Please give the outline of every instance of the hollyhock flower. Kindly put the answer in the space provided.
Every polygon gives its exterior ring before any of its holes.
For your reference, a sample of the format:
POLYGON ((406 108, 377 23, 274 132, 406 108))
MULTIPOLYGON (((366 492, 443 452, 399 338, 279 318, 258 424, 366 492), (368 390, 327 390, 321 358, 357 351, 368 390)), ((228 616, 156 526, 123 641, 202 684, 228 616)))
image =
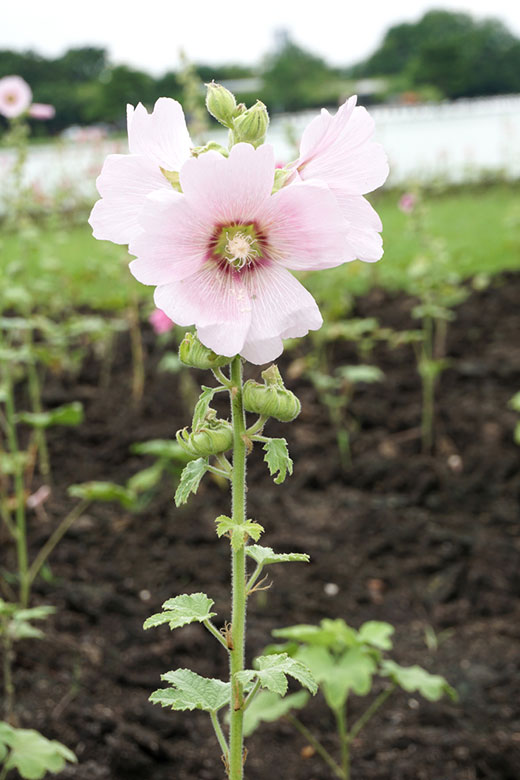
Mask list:
POLYGON ((170 331, 174 327, 175 323, 160 309, 156 308, 151 314, 148 319, 154 331, 158 335, 160 335, 170 331))
POLYGON ((118 244, 128 244, 141 230, 139 216, 147 194, 155 190, 171 190, 172 186, 162 171, 177 173, 189 155, 192 144, 187 128, 182 108, 178 102, 169 98, 159 98, 155 104, 153 111, 150 115, 141 103, 135 109, 128 105, 127 112, 128 141, 130 154, 112 154, 107 157, 96 183, 102 199, 96 203, 89 219, 95 238, 109 240, 118 244))
POLYGON ((381 235, 382 224, 378 215, 363 195, 382 185, 388 176, 388 164, 382 145, 373 142, 374 122, 364 107, 357 107, 355 95, 345 102, 333 117, 325 108, 305 129, 300 143, 300 156, 290 167, 303 180, 318 179, 326 183, 335 197, 345 218, 349 222, 348 254, 344 261, 356 259, 371 262, 378 260, 383 255, 381 235))
POLYGON ((53 119, 56 112, 54 106, 49 104, 37 103, 33 103, 30 107, 28 112, 30 117, 40 120, 46 120, 53 119))
POLYGON ((267 144, 256 148, 242 142, 232 147, 228 158, 213 150, 186 161, 180 171, 181 192, 163 188, 148 195, 146 204, 139 217, 142 229, 130 242, 129 252, 137 257, 130 265, 132 273, 142 283, 156 285, 155 304, 179 325, 196 325, 199 340, 217 354, 231 356, 239 353, 253 363, 261 364, 276 358, 283 350, 282 338, 302 336, 322 325, 322 319, 313 297, 288 270, 308 270, 332 267, 342 263, 348 252, 345 221, 331 192, 320 182, 296 182, 272 194, 275 166, 273 148, 267 144))
POLYGON ((413 212, 417 203, 417 196, 413 193, 407 192, 402 195, 398 203, 398 208, 404 213, 408 214, 413 212))
POLYGON ((30 105, 32 98, 32 93, 31 89, 25 80, 19 76, 13 75, 0 79, 0 114, 9 119, 15 118, 26 112, 30 105))

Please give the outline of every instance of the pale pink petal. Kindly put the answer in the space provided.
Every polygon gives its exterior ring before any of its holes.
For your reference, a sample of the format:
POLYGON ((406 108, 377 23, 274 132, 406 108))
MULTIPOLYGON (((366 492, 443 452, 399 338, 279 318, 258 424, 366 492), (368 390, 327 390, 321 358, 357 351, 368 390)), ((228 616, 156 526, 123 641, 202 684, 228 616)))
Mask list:
POLYGON ((243 346, 251 319, 251 303, 239 274, 231 269, 223 272, 216 263, 208 262, 203 269, 189 277, 180 281, 160 286, 156 289, 154 298, 156 305, 178 324, 182 326, 196 325, 198 336, 202 343, 220 355, 233 356, 239 353, 243 346))
POLYGON ((294 164, 304 180, 317 178, 324 181, 331 187, 344 190, 348 194, 357 195, 364 194, 382 185, 388 176, 388 162, 382 146, 372 141, 374 121, 363 107, 353 107, 351 99, 338 110, 334 117, 325 112, 307 128, 302 139, 300 159, 294 164))
POLYGON ((276 264, 262 266, 258 266, 243 274, 244 284, 251 302, 251 323, 243 346, 240 351, 241 355, 252 363, 260 365, 275 359, 283 350, 282 339, 304 336, 310 330, 320 329, 323 321, 314 298, 289 272, 276 264))
POLYGON ((373 262, 378 260, 383 256, 382 239, 379 232, 382 228, 382 224, 378 215, 369 202, 362 196, 352 196, 333 190, 336 196, 342 212, 349 223, 348 242, 351 252, 354 257, 365 262, 373 262))
POLYGON ((235 222, 253 222, 263 201, 270 196, 274 180, 274 152, 272 147, 266 143, 255 150, 253 146, 241 142, 232 148, 228 159, 213 151, 207 152, 197 158, 191 158, 185 163, 180 172, 180 181, 182 190, 194 208, 217 223, 231 224, 235 222))
POLYGON ((127 106, 127 118, 129 147, 130 153, 143 155, 155 161, 157 165, 171 171, 179 171, 185 160, 189 157, 192 144, 181 105, 176 101, 170 98, 159 98, 156 102, 151 115, 140 102, 135 109, 131 106, 127 106))
POLYGON ((268 237, 269 253, 284 266, 296 270, 309 270, 333 267, 354 259, 347 242, 348 225, 338 206, 335 198, 326 185, 320 182, 304 182, 296 181, 267 199, 258 215, 258 224, 268 237))
POLYGON ((143 230, 135 235, 129 246, 129 252, 138 258, 129 264, 131 272, 142 283, 155 285, 178 281, 192 275, 201 268, 207 258, 209 242, 214 230, 212 223, 203 221, 192 210, 184 195, 170 188, 163 190, 158 190, 150 194, 145 200, 145 205, 140 215, 140 224, 143 230))
POLYGON ((94 206, 89 221, 93 229, 93 237, 127 245, 141 230, 138 219, 145 202, 146 194, 161 187, 171 191, 171 186, 156 165, 145 157, 136 155, 118 155, 114 154, 107 157, 96 183, 99 192, 102 197, 94 206))
POLYGON ((55 107, 49 104, 33 103, 29 109, 29 116, 35 119, 42 120, 49 120, 54 118, 56 113, 55 107))
POLYGON ((15 118, 28 110, 32 99, 32 90, 24 79, 16 75, 4 77, 0 79, 0 114, 10 119, 15 118))

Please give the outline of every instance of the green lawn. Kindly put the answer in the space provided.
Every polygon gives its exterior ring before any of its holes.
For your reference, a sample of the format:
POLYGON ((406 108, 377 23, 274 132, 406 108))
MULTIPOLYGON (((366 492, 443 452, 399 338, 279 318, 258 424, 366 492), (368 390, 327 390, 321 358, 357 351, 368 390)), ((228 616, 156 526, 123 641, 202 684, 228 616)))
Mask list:
MULTIPOLYGON (((127 269, 128 255, 125 248, 93 239, 85 219, 85 224, 68 228, 31 230, 20 236, 7 235, 0 239, 1 265, 4 272, 11 276, 13 267, 21 284, 26 283, 54 299, 57 307, 88 306, 98 309, 114 309, 124 307, 133 296, 151 302, 152 291, 134 281, 127 269)), ((432 196, 426 199, 430 232, 444 243, 448 250, 451 263, 464 278, 479 273, 492 274, 507 269, 520 269, 520 187, 495 185, 484 189, 463 190, 432 196)), ((409 217, 401 213, 397 206, 399 194, 389 190, 377 196, 374 203, 383 220, 385 255, 379 263, 371 265, 355 262, 330 271, 307 274, 305 282, 321 303, 325 297, 330 301, 347 293, 361 294, 374 284, 394 289, 407 289, 409 276, 407 269, 418 253, 417 240, 411 231, 409 217)))

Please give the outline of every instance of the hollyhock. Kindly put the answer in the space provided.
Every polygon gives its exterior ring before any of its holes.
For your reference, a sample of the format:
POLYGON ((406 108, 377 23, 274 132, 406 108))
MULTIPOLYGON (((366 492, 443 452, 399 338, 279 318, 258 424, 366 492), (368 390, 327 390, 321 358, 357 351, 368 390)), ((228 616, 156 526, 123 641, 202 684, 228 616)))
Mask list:
POLYGON ((408 214, 413 212, 417 204, 417 197, 414 193, 408 192, 402 195, 398 203, 398 208, 404 213, 408 214))
POLYGON ((40 120, 46 120, 53 119, 56 112, 54 106, 49 104, 37 103, 33 103, 30 107, 28 112, 30 117, 40 120))
POLYGON ((143 229, 131 240, 129 250, 138 258, 129 265, 138 281, 156 286, 155 304, 179 325, 188 326, 195 324, 200 341, 219 355, 233 356, 239 353, 253 363, 262 364, 277 357, 283 350, 282 338, 302 336, 322 325, 322 319, 314 299, 288 270, 308 270, 332 267, 343 263, 348 252, 345 221, 331 192, 321 182, 295 182, 272 195, 275 167, 273 148, 267 144, 255 149, 250 144, 240 143, 231 148, 228 158, 213 150, 186 161, 180 171, 181 193, 169 187, 151 193, 139 218, 143 229))
POLYGON ((0 114, 9 119, 13 119, 26 112, 31 103, 32 97, 32 93, 31 89, 25 80, 19 76, 13 75, 0 79, 0 114))
POLYGON ((153 111, 150 115, 141 103, 135 109, 128 105, 127 114, 128 141, 130 154, 112 154, 107 157, 97 181, 97 187, 102 199, 96 203, 89 220, 96 238, 109 240, 119 244, 128 244, 141 230, 139 216, 148 193, 159 189, 171 190, 171 184, 163 172, 178 172, 185 160, 189 157, 192 144, 187 128, 182 108, 178 102, 169 98, 159 98, 155 104, 153 111))
POLYGON ((300 157, 289 167, 303 180, 318 179, 327 184, 336 199, 345 218, 349 223, 348 246, 348 256, 344 257, 345 261, 357 259, 369 262, 379 260, 383 253, 381 236, 382 224, 378 215, 363 195, 382 185, 388 176, 388 164, 382 145, 373 142, 374 122, 364 107, 357 107, 355 95, 345 102, 333 116, 325 109, 305 128, 300 145, 300 157))
POLYGON ((154 331, 158 335, 160 335, 170 331, 174 326, 175 323, 160 309, 156 308, 150 315, 148 319, 154 331))

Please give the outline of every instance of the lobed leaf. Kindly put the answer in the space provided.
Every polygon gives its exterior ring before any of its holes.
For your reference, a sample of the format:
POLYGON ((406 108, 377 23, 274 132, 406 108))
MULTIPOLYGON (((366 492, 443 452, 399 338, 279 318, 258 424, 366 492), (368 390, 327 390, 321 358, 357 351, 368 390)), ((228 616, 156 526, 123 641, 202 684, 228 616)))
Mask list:
POLYGON ((274 438, 265 443, 263 449, 265 452, 264 461, 267 463, 271 477, 277 474, 274 480, 275 484, 280 484, 284 482, 287 474, 292 475, 293 471, 293 462, 289 455, 286 438, 274 438))
POLYGON ((319 626, 305 624, 297 625, 281 629, 277 629, 272 632, 275 637, 308 644, 319 645, 333 648, 341 650, 347 647, 355 646, 358 642, 358 636, 356 631, 348 626, 343 619, 323 619, 319 626))
POLYGON ((4 768, 8 771, 15 768, 25 780, 39 780, 45 776, 47 772, 58 773, 64 769, 67 761, 75 763, 77 759, 73 752, 56 740, 49 740, 35 730, 16 729, 1 721, 0 726, 0 744, 1 749, 0 759, 5 758, 8 748, 10 752, 5 761, 4 768))
POLYGON ((387 650, 392 649, 393 644, 390 638, 393 634, 395 630, 393 626, 385 622, 377 621, 368 621, 361 626, 358 633, 359 639, 363 642, 382 650, 387 650))
POLYGON ((284 697, 281 697, 277 694, 267 690, 262 690, 255 697, 247 708, 244 714, 244 736, 248 737, 253 733, 262 721, 269 722, 273 722, 285 716, 293 709, 301 709, 308 703, 309 695, 306 691, 302 690, 284 697))
POLYGON ((166 673, 160 677, 174 687, 155 691, 150 697, 150 701, 175 710, 191 710, 198 709, 210 712, 215 712, 228 704, 231 692, 231 683, 211 678, 205 678, 187 669, 180 669, 166 673))
POLYGON ((208 465, 208 458, 200 458, 188 462, 182 472, 179 484, 175 494, 175 504, 178 507, 187 502, 190 493, 196 493, 198 489, 201 480, 206 472, 208 465))
POLYGON ((457 692, 448 683, 445 678, 439 675, 431 674, 424 669, 416 665, 409 667, 403 667, 391 660, 383 660, 381 666, 381 675, 390 677, 395 683, 408 692, 418 692, 427 699, 431 701, 437 701, 446 693, 453 701, 458 698, 457 692))
POLYGON ((217 534, 219 538, 228 533, 231 539, 231 545, 234 551, 243 547, 248 536, 252 537, 256 542, 265 529, 258 523, 248 520, 243 523, 237 523, 227 516, 222 515, 216 518, 217 530, 217 534))
POLYGON ((314 695, 317 691, 317 684, 309 669, 301 662, 289 656, 285 652, 277 655, 260 656, 255 659, 257 670, 245 670, 236 674, 236 678, 245 685, 255 679, 259 680, 262 687, 274 693, 284 696, 288 688, 287 675, 292 677, 305 687, 314 695))
POLYGON ((168 600, 162 606, 164 611, 153 615, 145 621, 143 628, 145 629, 168 623, 171 630, 195 622, 204 622, 217 614, 210 611, 214 603, 205 593, 195 593, 190 595, 184 594, 168 600))
POLYGON ((300 553, 276 553, 269 547, 265 547, 258 545, 249 545, 246 549, 246 553, 261 566, 282 562, 309 562, 310 558, 308 554, 300 553))

